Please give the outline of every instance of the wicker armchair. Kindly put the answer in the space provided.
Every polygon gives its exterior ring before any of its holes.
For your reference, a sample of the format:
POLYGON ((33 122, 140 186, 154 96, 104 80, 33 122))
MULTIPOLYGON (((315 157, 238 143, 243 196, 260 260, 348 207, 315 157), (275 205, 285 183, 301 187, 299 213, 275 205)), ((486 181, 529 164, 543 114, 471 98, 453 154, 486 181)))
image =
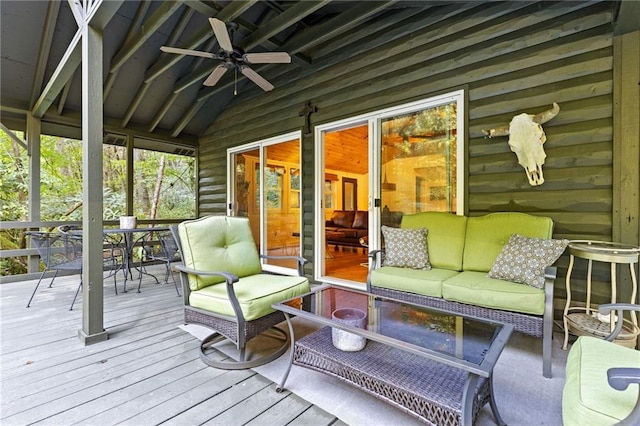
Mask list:
POLYGON ((618 320, 612 333, 604 340, 589 336, 580 336, 573 345, 568 355, 566 367, 566 381, 563 391, 562 409, 563 415, 563 423, 568 426, 573 425, 640 425, 640 351, 617 344, 612 342, 621 331, 623 324, 623 311, 640 311, 640 305, 619 303, 600 305, 599 312, 605 315, 615 309, 618 320))
POLYGON ((282 312, 272 309, 273 304, 309 292, 309 282, 303 275, 304 259, 296 256, 259 256, 251 231, 248 219, 239 217, 209 216, 186 222, 170 227, 181 253, 182 263, 174 267, 179 271, 183 288, 185 323, 194 323, 204 325, 212 329, 213 333, 201 342, 200 357, 207 365, 224 369, 246 369, 267 363, 282 355, 287 349, 288 335, 275 325, 285 320, 282 312), (283 344, 269 354, 250 360, 245 359, 246 342, 268 330, 274 331, 263 335, 280 340, 283 344), (278 275, 263 273, 261 258, 298 259, 298 276, 278 275), (218 361, 214 345, 225 340, 232 341, 240 352, 238 360, 218 361))

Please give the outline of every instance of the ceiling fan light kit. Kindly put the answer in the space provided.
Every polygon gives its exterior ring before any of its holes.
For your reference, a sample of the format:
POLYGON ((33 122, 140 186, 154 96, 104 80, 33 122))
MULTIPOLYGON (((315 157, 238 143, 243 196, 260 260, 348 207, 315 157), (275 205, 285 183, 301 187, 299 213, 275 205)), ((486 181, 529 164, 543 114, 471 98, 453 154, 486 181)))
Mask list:
POLYGON ((229 69, 234 69, 236 77, 234 94, 237 94, 237 75, 238 71, 265 91, 270 91, 275 87, 248 65, 253 64, 291 63, 291 56, 285 52, 274 52, 246 53, 242 48, 233 45, 231 37, 238 27, 236 23, 226 23, 216 18, 209 18, 209 22, 220 47, 218 54, 194 50, 165 46, 160 47, 161 52, 201 57, 211 59, 217 59, 223 62, 215 67, 202 84, 206 86, 215 86, 229 69))

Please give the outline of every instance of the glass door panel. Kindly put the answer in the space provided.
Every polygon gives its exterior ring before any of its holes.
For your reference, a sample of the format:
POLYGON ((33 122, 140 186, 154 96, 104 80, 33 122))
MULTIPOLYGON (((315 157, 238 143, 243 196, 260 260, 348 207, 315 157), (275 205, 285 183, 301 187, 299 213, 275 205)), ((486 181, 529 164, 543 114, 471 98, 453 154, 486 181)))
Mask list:
POLYGON ((233 172, 232 185, 232 215, 249 218, 254 239, 259 247, 260 235, 260 212, 259 207, 260 193, 259 176, 252 172, 260 167, 260 153, 259 149, 253 149, 232 155, 233 172))
POLYGON ((457 102, 451 102, 418 111, 387 118, 381 120, 381 218, 381 225, 399 227, 402 215, 426 211, 439 211, 457 213, 457 102))
MULTIPOLYGON (((301 185, 300 162, 300 139, 295 139, 264 146, 264 159, 265 165, 262 169, 264 200, 263 220, 265 249, 263 254, 281 256, 301 256, 300 229, 300 193, 301 185)), ((289 268, 296 268, 296 262, 293 258, 286 260, 267 260, 266 263, 289 268)))
POLYGON ((324 244, 318 247, 322 250, 320 260, 323 276, 344 284, 365 283, 368 271, 367 266, 369 212, 368 207, 369 157, 369 130, 367 122, 361 122, 342 128, 330 129, 322 133, 324 166, 323 175, 323 204, 322 208, 324 225, 322 229, 324 244))

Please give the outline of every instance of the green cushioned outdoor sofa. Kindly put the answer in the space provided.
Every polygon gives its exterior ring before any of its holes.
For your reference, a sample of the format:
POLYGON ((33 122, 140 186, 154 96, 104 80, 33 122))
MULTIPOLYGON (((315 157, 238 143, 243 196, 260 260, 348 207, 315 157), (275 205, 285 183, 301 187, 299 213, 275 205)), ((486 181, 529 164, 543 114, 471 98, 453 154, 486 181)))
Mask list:
POLYGON ((368 290, 373 293, 447 310, 510 323, 519 332, 543 338, 543 375, 551 378, 551 347, 553 316, 553 291, 555 276, 555 267, 546 268, 544 288, 538 288, 524 284, 489 278, 487 274, 505 245, 514 233, 527 237, 547 239, 552 238, 553 224, 551 218, 511 212, 495 213, 477 217, 469 217, 440 212, 425 212, 403 216, 400 228, 427 228, 427 246, 431 270, 422 270, 382 265, 384 251, 378 250, 369 253, 372 260, 367 282, 368 290))

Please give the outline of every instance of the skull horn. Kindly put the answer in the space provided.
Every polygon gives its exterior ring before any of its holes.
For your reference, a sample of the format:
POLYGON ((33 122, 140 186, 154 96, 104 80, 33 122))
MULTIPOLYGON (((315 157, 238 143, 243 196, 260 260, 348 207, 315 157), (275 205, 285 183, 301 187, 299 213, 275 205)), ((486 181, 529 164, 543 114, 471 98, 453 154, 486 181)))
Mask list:
POLYGON ((505 125, 507 126, 503 126, 496 128, 488 130, 482 130, 482 131, 485 135, 486 136, 490 138, 502 136, 508 136, 509 134, 509 125, 505 125))
POLYGON ((548 110, 538 114, 533 117, 533 121, 536 123, 540 124, 544 124, 545 123, 553 118, 559 113, 560 109, 558 104, 554 102, 552 108, 548 110))

